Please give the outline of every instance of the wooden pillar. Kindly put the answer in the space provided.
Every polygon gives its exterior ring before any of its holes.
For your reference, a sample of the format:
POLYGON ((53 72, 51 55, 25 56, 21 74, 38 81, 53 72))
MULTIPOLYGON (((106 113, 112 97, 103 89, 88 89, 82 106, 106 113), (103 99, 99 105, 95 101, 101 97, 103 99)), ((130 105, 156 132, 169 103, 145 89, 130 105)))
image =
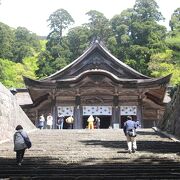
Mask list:
POLYGON ((56 91, 54 88, 50 94, 51 98, 51 111, 53 118, 53 129, 56 129, 56 127, 57 113, 56 101, 56 97, 55 93, 56 95, 56 91))
POLYGON ((81 129, 82 127, 81 112, 81 99, 79 95, 77 95, 75 100, 74 115, 74 124, 73 128, 76 129, 81 129))
POLYGON ((38 111, 39 110, 35 109, 35 126, 38 127, 39 119, 38 111))
POLYGON ((112 123, 111 124, 113 128, 119 128, 120 127, 119 124, 119 106, 118 108, 119 103, 119 99, 118 95, 114 95, 113 97, 113 101, 112 114, 112 123))
POLYGON ((143 120, 143 114, 142 116, 143 112, 143 105, 142 100, 142 96, 140 93, 138 100, 137 113, 137 119, 138 119, 140 123, 142 128, 144 127, 143 120))

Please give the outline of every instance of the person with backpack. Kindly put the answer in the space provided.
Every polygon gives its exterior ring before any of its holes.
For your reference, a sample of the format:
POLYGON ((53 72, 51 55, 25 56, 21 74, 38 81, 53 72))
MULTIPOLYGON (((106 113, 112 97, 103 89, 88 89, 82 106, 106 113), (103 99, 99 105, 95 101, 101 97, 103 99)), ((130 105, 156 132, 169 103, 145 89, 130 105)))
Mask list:
POLYGON ((100 129, 100 118, 96 116, 95 119, 95 125, 96 129, 100 129))
POLYGON ((18 166, 22 166, 20 165, 22 164, 25 152, 26 149, 31 147, 31 142, 26 132, 24 131, 22 126, 20 125, 18 125, 15 130, 16 130, 16 131, 13 138, 14 144, 14 150, 16 153, 16 161, 18 166))
POLYGON ((39 119, 38 123, 38 127, 39 129, 43 129, 44 127, 45 119, 43 114, 42 114, 39 119))
POLYGON ((137 150, 136 137, 137 134, 136 133, 137 123, 134 121, 133 121, 131 116, 129 116, 128 115, 127 120, 124 124, 123 130, 125 135, 127 139, 128 152, 131 153, 133 152, 134 154, 136 150, 137 150))
POLYGON ((57 119, 57 125, 58 129, 63 129, 64 121, 64 116, 61 114, 60 114, 57 119))

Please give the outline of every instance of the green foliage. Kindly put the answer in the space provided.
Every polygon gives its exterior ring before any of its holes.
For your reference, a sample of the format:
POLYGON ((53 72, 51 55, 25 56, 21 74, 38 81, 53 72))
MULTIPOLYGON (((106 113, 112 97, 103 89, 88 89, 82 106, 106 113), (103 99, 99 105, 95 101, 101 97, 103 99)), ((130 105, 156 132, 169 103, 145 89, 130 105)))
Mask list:
POLYGON ((111 34, 111 30, 109 26, 110 24, 109 25, 109 21, 104 15, 104 14, 95 10, 91 10, 85 14, 89 16, 89 23, 86 24, 86 26, 90 29, 91 35, 91 40, 95 39, 95 40, 97 39, 101 41, 106 41, 111 34))
POLYGON ((10 61, 6 59, 0 59, 0 68, 2 76, 1 75, 0 80, 5 86, 10 88, 11 87, 21 88, 25 86, 24 83, 22 76, 27 76, 31 78, 36 78, 36 76, 34 70, 35 70, 37 66, 36 65, 36 60, 38 59, 34 58, 35 59, 29 58, 23 60, 24 62, 23 64, 19 63, 17 63, 10 61))
POLYGON ((38 77, 44 77, 49 75, 57 71, 67 65, 67 62, 69 62, 69 59, 72 53, 69 50, 68 44, 67 42, 67 38, 62 36, 63 32, 63 30, 67 29, 74 21, 70 14, 65 10, 63 9, 59 9, 50 15, 48 20, 51 31, 52 30, 47 37, 46 48, 42 50, 43 51, 39 54, 38 61, 38 68, 36 71, 38 77))
POLYGON ((158 11, 159 6, 157 5, 156 1, 152 0, 136 0, 134 7, 133 19, 134 18, 139 19, 139 21, 143 22, 150 21, 154 22, 157 21, 157 22, 161 20, 164 20, 164 18, 161 13, 161 12, 158 11))
POLYGON ((174 12, 171 17, 171 19, 169 23, 170 26, 172 31, 176 31, 180 32, 180 8, 177 8, 174 12))
POLYGON ((53 63, 53 69, 55 69, 59 70, 65 67, 67 64, 66 60, 63 58, 56 58, 54 62, 53 63))
POLYGON ((158 53, 151 56, 151 61, 149 63, 149 70, 153 71, 152 72, 151 75, 155 77, 160 77, 165 76, 169 74, 173 74, 171 80, 171 84, 174 85, 179 84, 180 82, 180 66, 174 63, 172 58, 173 56, 173 51, 171 50, 166 50, 166 51, 162 53, 158 53))
POLYGON ((12 50, 12 46, 14 38, 13 32, 10 27, 0 22, 0 58, 7 59, 5 58, 10 59, 13 57, 12 50))
POLYGON ((35 73, 36 71, 37 70, 38 70, 37 62, 38 58, 35 56, 33 57, 27 57, 23 59, 23 68, 24 70, 23 75, 29 77, 33 79, 36 79, 37 78, 35 73))
POLYGON ((166 43, 168 46, 170 48, 175 51, 180 51, 180 33, 175 36, 170 37, 166 39, 166 43))
POLYGON ((45 51, 46 50, 46 46, 47 40, 41 40, 39 41, 40 43, 41 51, 45 51))
POLYGON ((126 59, 125 62, 126 63, 132 67, 133 68, 144 74, 149 75, 149 71, 147 69, 147 60, 148 60, 150 55, 149 53, 149 49, 146 47, 141 46, 137 45, 132 45, 130 46, 130 50, 131 50, 129 55, 129 59, 126 59))
POLYGON ((53 61, 53 57, 51 56, 50 52, 46 50, 47 51, 43 51, 39 54, 38 59, 38 69, 36 71, 37 76, 41 78, 42 77, 44 77, 50 75, 53 71, 52 67, 51 66, 51 62, 53 61))
POLYGON ((47 21, 49 22, 50 29, 54 32, 58 32, 60 39, 62 36, 63 30, 67 29, 69 26, 70 25, 73 23, 74 23, 74 21, 70 14, 68 13, 69 12, 63 9, 59 9, 57 10, 50 15, 47 21))
POLYGON ((88 15, 89 19, 88 23, 81 26, 75 27, 69 30, 65 36, 64 33, 74 21, 70 14, 65 9, 59 9, 50 15, 48 21, 51 31, 47 37, 47 40, 41 40, 33 33, 32 33, 25 28, 19 27, 16 29, 12 29, 8 26, 0 22, 0 81, 8 87, 23 87, 24 85, 22 75, 34 78, 40 78, 48 76, 57 71, 63 68, 82 54, 92 41, 97 39, 103 42, 113 55, 133 68, 146 75, 151 75, 155 77, 160 77, 168 74, 173 73, 171 84, 173 85, 180 82, 180 30, 179 25, 180 19, 179 8, 176 9, 172 15, 170 23, 172 31, 167 34, 166 28, 158 23, 159 21, 163 20, 163 16, 158 10, 158 4, 153 0, 136 0, 134 7, 123 11, 109 20, 105 17, 103 13, 93 10, 86 13, 88 15))
MULTIPOLYGON (((173 59, 172 57, 173 62, 177 64, 179 67, 180 65, 180 27, 179 29, 177 28, 172 28, 175 29, 168 34, 168 39, 167 37, 166 42, 167 46, 173 51, 172 55, 173 53, 173 59)), ((178 27, 177 25, 176 27, 178 27)))
POLYGON ((4 65, 2 59, 0 59, 0 82, 1 82, 5 79, 5 75, 3 65, 4 65))
POLYGON ((15 38, 13 46, 13 51, 12 49, 13 54, 13 58, 12 58, 14 62, 22 62, 22 60, 26 57, 34 56, 40 49, 40 44, 38 39, 36 35, 25 28, 21 27, 19 27, 15 30, 14 35, 15 33, 15 38))
POLYGON ((82 54, 85 48, 86 49, 88 47, 89 43, 90 34, 90 30, 86 27, 77 27, 70 29, 67 35, 67 44, 69 48, 70 53, 71 51, 70 62, 74 60, 82 54))
POLYGON ((116 36, 112 36, 108 38, 107 43, 107 48, 111 51, 112 55, 113 53, 115 57, 116 56, 117 58, 118 54, 118 51, 116 47, 117 47, 117 41, 115 37, 116 36))
POLYGON ((163 40, 165 40, 166 34, 166 29, 164 26, 160 25, 155 22, 150 21, 142 22, 136 21, 132 23, 132 34, 133 44, 135 44, 148 47, 151 49, 157 49, 157 48, 161 49, 165 48, 163 46, 163 40), (159 47, 158 45, 159 43, 159 47))
POLYGON ((157 53, 163 51, 167 48, 165 44, 166 32, 166 28, 163 26, 158 24, 157 22, 163 19, 162 14, 158 11, 158 7, 157 3, 153 0, 136 0, 134 7, 131 9, 124 10, 120 15, 115 16, 110 20, 113 33, 117 43, 113 49, 117 51, 113 50, 116 54, 117 57, 138 71, 148 76, 150 72, 147 68, 147 64, 150 60, 150 56, 154 53, 157 53))

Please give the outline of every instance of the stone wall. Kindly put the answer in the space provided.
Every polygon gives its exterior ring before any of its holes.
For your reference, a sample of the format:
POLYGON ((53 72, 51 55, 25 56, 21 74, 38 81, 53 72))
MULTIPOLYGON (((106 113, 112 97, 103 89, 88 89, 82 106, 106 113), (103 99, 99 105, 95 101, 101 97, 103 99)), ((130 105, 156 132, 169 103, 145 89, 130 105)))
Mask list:
POLYGON ((0 83, 0 143, 1 143, 7 140, 12 139, 13 135, 15 131, 15 127, 19 124, 21 124, 26 131, 28 132, 36 128, 18 104, 15 96, 5 87, 0 83))
POLYGON ((158 128, 162 130, 179 138, 180 138, 180 86, 179 86, 173 96, 171 101, 167 104, 164 115, 162 119, 158 125, 158 128))

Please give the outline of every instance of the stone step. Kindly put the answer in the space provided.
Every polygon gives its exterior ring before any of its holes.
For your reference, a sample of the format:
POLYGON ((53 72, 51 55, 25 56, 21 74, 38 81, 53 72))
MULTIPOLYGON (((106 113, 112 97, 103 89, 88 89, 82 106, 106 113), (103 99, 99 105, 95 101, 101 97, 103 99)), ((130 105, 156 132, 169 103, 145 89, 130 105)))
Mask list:
POLYGON ((123 133, 122 129, 118 130, 106 129, 107 130, 100 129, 102 130, 38 130, 30 134, 29 135, 33 144, 32 148, 26 151, 24 161, 20 167, 15 164, 15 154, 13 151, 13 145, 12 141, 4 144, 0 146, 0 179, 6 178, 13 179, 78 179, 82 180, 87 179, 87 180, 102 179, 152 179, 179 179, 180 175, 180 155, 179 157, 180 148, 179 144, 165 137, 158 134, 151 129, 139 129, 137 140, 138 148, 138 152, 131 154, 127 153, 126 139, 123 133))
POLYGON ((110 174, 104 173, 100 174, 102 173, 96 172, 99 174, 93 174, 91 171, 89 175, 86 171, 86 174, 77 173, 73 174, 67 172, 67 174, 64 172, 57 173, 56 171, 51 172, 47 171, 47 173, 40 174, 40 173, 35 174, 33 173, 29 174, 29 175, 17 172, 16 174, 8 175, 0 176, 3 179, 9 178, 10 179, 60 179, 69 179, 67 178, 74 179, 96 179, 115 179, 113 178, 120 179, 148 179, 167 179, 179 179, 179 174, 175 173, 170 174, 164 173, 150 173, 152 174, 146 173, 138 173, 132 172, 130 175, 128 172, 116 174, 113 174, 113 172, 109 173, 110 174), (20 174, 17 174, 18 173, 20 174))
POLYGON ((27 177, 28 174, 30 177, 37 176, 48 176, 53 174, 54 175, 63 177, 71 175, 72 176, 94 176, 110 176, 110 175, 122 177, 125 176, 130 177, 128 176, 139 177, 166 177, 170 176, 175 177, 179 177, 180 173, 180 168, 176 167, 165 167, 157 166, 153 168, 151 166, 148 170, 148 165, 146 168, 142 168, 142 166, 136 166, 138 167, 131 165, 133 166, 128 166, 122 167, 124 166, 118 167, 120 166, 114 167, 103 166, 83 167, 79 168, 79 167, 74 168, 66 167, 62 168, 54 167, 43 167, 45 168, 39 167, 28 167, 30 166, 24 167, 23 166, 13 169, 9 169, 1 170, 0 175, 1 178, 6 177, 7 173, 9 177, 27 177))

